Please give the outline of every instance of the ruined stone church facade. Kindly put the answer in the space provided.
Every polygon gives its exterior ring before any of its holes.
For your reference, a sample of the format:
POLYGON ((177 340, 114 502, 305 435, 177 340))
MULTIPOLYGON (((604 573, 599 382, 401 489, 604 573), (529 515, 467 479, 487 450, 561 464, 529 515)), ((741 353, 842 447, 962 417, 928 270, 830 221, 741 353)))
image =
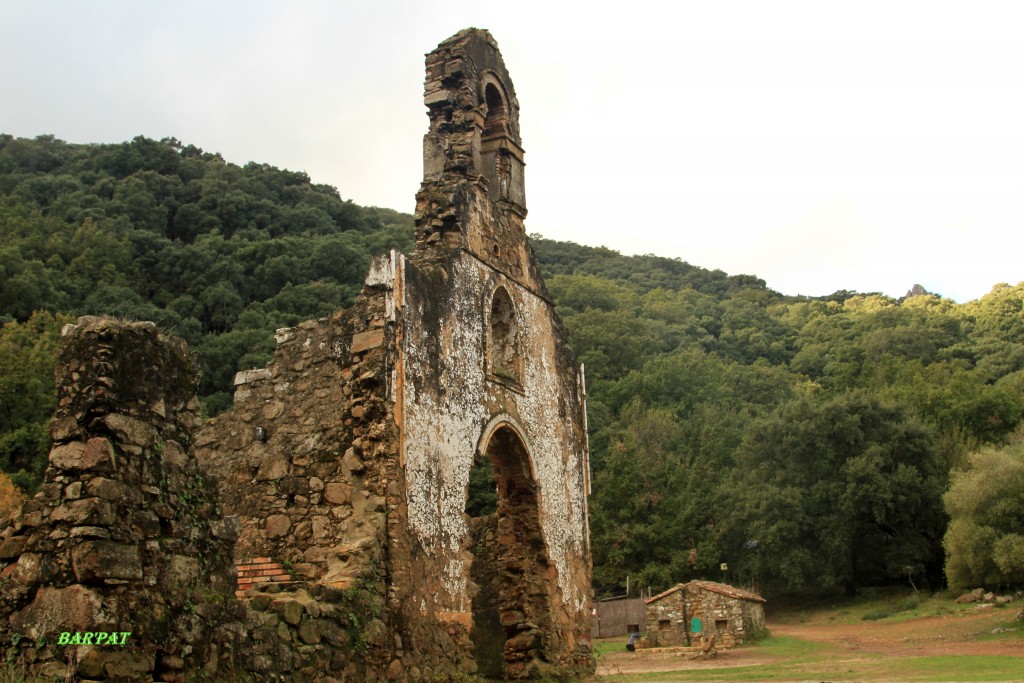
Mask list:
MULTIPOLYGON (((176 437, 188 463, 195 462, 217 493, 204 509, 207 525, 190 536, 209 534, 220 554, 232 554, 241 577, 225 608, 209 615, 206 638, 180 636, 178 644, 149 643, 150 675, 159 680, 183 680, 189 670, 216 671, 228 658, 260 679, 305 680, 445 680, 463 675, 513 679, 568 677, 593 671, 590 630, 591 577, 587 503, 589 485, 584 380, 543 282, 525 233, 524 161, 515 92, 494 40, 486 31, 468 28, 442 43, 428 55, 425 100, 431 125, 424 139, 424 180, 416 199, 416 250, 409 258, 395 252, 375 259, 353 307, 279 332, 276 354, 267 367, 237 374, 234 406, 189 437, 176 437), (495 503, 482 511, 472 501, 471 471, 485 471, 495 503)), ((217 591, 220 564, 200 565, 178 589, 217 591)), ((105 576, 79 577, 70 572, 64 582, 82 584, 102 601, 105 576)), ((24 625, 32 591, 26 588, 22 600, 9 605, 10 619, 24 625)), ((156 593, 159 580, 139 587, 156 593)), ((112 449, 123 448, 111 432, 112 449)))
POLYGON ((475 596, 497 593, 504 662, 509 674, 587 663, 591 584, 587 512, 588 473, 583 376, 566 340, 526 238, 523 152, 519 135, 517 98, 494 39, 485 31, 464 30, 427 56, 426 102, 431 124, 424 141, 424 180, 416 201, 416 251, 409 258, 394 252, 373 262, 357 305, 326 320, 280 332, 277 358, 264 370, 240 374, 234 409, 201 435, 198 453, 219 477, 227 510, 244 520, 239 546, 247 557, 265 556, 297 566, 301 574, 345 589, 381 560, 377 548, 387 548, 388 601, 408 630, 398 629, 408 647, 422 651, 420 640, 450 633, 454 642, 439 645, 448 652, 478 651, 478 657, 493 660, 473 639, 486 615, 474 620, 475 596), (466 511, 470 468, 481 458, 490 463, 498 485, 498 507, 490 539, 474 541, 466 511), (483 587, 473 574, 474 563, 494 566, 483 587), (293 494, 288 508, 280 508, 282 485, 293 494))

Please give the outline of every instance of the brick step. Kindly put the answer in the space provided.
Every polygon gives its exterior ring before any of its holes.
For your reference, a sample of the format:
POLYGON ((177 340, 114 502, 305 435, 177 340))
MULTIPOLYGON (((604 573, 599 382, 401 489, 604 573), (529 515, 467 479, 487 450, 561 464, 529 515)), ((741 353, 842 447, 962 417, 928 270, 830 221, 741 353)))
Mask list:
POLYGON ((294 581, 293 577, 285 568, 284 563, 276 562, 271 557, 258 557, 247 559, 237 564, 235 568, 238 592, 242 592, 264 583, 289 583, 294 581))
POLYGON ((282 564, 265 565, 258 565, 251 567, 240 567, 236 568, 236 573, 238 577, 249 576, 268 576, 287 572, 282 564))
POLYGON ((261 562, 257 564, 240 564, 234 568, 238 571, 260 571, 274 569, 284 569, 285 565, 280 562, 261 562))

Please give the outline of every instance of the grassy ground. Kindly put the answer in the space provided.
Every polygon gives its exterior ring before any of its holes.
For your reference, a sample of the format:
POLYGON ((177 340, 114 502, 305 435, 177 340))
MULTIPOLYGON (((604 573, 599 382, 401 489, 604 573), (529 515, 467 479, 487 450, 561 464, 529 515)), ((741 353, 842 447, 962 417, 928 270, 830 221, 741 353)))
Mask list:
POLYGON ((975 610, 976 604, 957 604, 954 599, 959 593, 943 592, 929 595, 897 589, 868 589, 855 597, 839 596, 826 594, 800 597, 784 596, 773 601, 771 619, 777 623, 852 623, 882 619, 899 620, 950 615, 975 610))
POLYGON ((595 679, 603 682, 744 681, 1024 681, 1024 623, 1013 619, 1021 603, 1013 603, 1004 609, 955 604, 952 595, 925 596, 904 591, 872 593, 854 600, 829 596, 783 600, 769 614, 769 625, 776 625, 776 634, 755 644, 722 653, 715 660, 697 661, 649 650, 637 656, 624 653, 625 638, 595 643, 600 675, 595 679))

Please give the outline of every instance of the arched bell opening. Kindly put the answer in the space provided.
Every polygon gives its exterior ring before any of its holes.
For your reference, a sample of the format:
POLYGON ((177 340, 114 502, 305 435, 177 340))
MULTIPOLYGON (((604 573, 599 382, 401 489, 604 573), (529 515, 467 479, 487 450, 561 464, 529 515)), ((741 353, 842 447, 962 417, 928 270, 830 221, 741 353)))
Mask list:
POLYGON ((471 472, 467 498, 470 532, 469 544, 473 559, 470 571, 473 625, 471 635, 479 675, 489 679, 511 680, 535 678, 549 659, 545 651, 545 635, 550 625, 550 562, 540 522, 539 498, 527 448, 515 429, 505 422, 492 431, 471 472))
POLYGON ((494 83, 486 83, 484 96, 486 112, 483 135, 484 139, 507 134, 507 108, 504 96, 494 83))
POLYGON ((481 158, 483 175, 487 180, 488 194, 492 200, 510 200, 510 195, 513 170, 512 166, 513 160, 511 156, 508 141, 510 137, 508 119, 510 108, 505 93, 493 82, 487 82, 484 88, 484 101, 485 113, 481 141, 481 158))

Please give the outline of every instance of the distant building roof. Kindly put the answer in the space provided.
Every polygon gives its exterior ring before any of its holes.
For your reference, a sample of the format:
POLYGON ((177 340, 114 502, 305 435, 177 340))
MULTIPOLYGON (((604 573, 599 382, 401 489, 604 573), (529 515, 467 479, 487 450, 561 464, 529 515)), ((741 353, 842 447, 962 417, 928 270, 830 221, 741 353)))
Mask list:
POLYGON ((710 581, 696 580, 685 584, 681 583, 665 591, 646 600, 644 604, 649 604, 657 601, 677 591, 690 586, 714 592, 737 599, 766 603, 765 599, 757 594, 720 583, 710 581))

